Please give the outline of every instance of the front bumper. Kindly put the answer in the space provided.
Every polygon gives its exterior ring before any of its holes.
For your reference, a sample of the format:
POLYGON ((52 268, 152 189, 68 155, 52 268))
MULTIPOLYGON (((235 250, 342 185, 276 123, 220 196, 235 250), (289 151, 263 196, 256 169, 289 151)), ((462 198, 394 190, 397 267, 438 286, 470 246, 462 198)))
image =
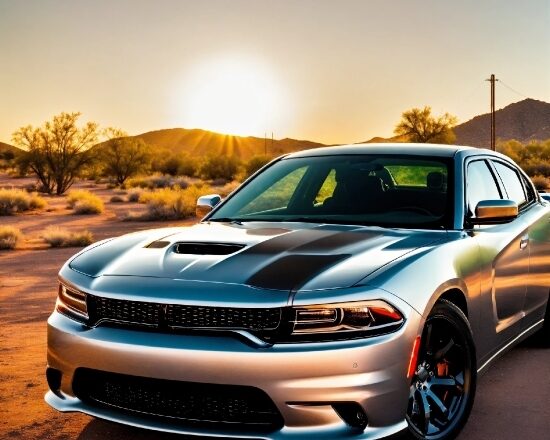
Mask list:
POLYGON ((231 335, 210 336, 166 334, 106 327, 88 328, 56 312, 48 319, 48 366, 62 372, 61 385, 57 395, 50 390, 44 398, 48 404, 59 411, 77 411, 101 418, 138 427, 168 432, 213 437, 280 439, 309 438, 314 435, 319 439, 349 438, 370 439, 386 437, 406 428, 405 416, 410 383, 406 375, 412 344, 421 327, 421 317, 405 304, 398 303, 398 308, 406 310, 407 319, 403 327, 395 333, 365 339, 318 343, 280 344, 265 347, 255 346, 231 335), (263 390, 273 401, 284 419, 284 427, 270 433, 233 429, 229 432, 218 428, 189 427, 173 423, 169 420, 145 418, 133 413, 92 405, 75 397, 72 386, 75 370, 80 367, 129 375, 179 381, 250 386, 263 390), (356 401, 364 410, 369 422, 366 429, 360 432, 346 424, 330 404, 356 401))

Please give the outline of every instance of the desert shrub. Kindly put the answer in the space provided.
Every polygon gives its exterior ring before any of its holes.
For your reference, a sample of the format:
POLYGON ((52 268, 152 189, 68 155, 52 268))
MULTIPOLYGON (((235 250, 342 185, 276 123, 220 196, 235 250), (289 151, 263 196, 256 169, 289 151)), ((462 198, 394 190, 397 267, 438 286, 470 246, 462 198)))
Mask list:
POLYGON ((125 202, 125 199, 122 197, 118 195, 115 195, 111 197, 110 200, 111 203, 121 203, 125 202))
POLYGON ((21 212, 36 209, 44 208, 46 205, 46 201, 35 193, 29 193, 20 189, 0 189, 0 215, 11 215, 17 212, 21 212))
POLYGON ((227 183, 217 190, 214 190, 214 192, 219 194, 223 197, 225 197, 236 189, 240 184, 241 183, 237 181, 233 181, 227 183))
POLYGON ((138 202, 141 195, 144 191, 140 189, 133 189, 129 191, 128 190, 128 194, 127 198, 129 202, 138 202))
POLYGON ((269 163, 271 159, 267 156, 254 156, 247 162, 245 167, 246 173, 246 177, 248 177, 268 163, 269 163))
POLYGON ((151 220, 182 219, 190 217, 195 215, 196 200, 201 195, 205 194, 210 188, 203 185, 191 185, 186 189, 182 189, 178 187, 158 189, 151 192, 145 192, 141 194, 139 201, 147 204, 147 213, 144 219, 151 220))
POLYGON ((18 228, 11 226, 0 226, 0 249, 15 249, 18 243, 23 237, 21 232, 18 228))
POLYGON ((102 200, 97 196, 88 191, 84 190, 74 190, 69 192, 67 199, 69 205, 73 210, 75 214, 98 214, 104 212, 104 205, 102 200))
POLYGON ((183 176, 183 175, 192 177, 196 176, 199 168, 197 159, 184 154, 171 154, 167 151, 160 151, 153 160, 151 167, 153 171, 173 176, 183 176))
POLYGON ((541 175, 536 175, 531 178, 531 179, 537 190, 542 191, 544 191, 550 187, 550 179, 541 175))
POLYGON ((156 174, 158 175, 146 176, 142 176, 131 178, 127 180, 125 186, 128 188, 138 188, 147 189, 164 188, 172 186, 173 180, 171 176, 156 174))
POLYGON ((165 188, 169 188, 178 186, 179 188, 184 189, 189 185, 188 181, 182 177, 175 177, 168 175, 162 175, 157 174, 150 176, 142 176, 134 178, 128 179, 124 187, 130 188, 153 189, 165 188))
POLYGON ((47 243, 52 247, 81 247, 89 245, 93 242, 93 236, 90 231, 86 230, 75 232, 69 232, 56 227, 49 227, 43 232, 42 237, 46 243, 47 243))
POLYGON ((219 156, 208 156, 205 160, 200 169, 200 174, 202 178, 210 180, 219 179, 223 179, 227 181, 230 181, 234 179, 238 171, 240 163, 237 158, 233 157, 219 156))

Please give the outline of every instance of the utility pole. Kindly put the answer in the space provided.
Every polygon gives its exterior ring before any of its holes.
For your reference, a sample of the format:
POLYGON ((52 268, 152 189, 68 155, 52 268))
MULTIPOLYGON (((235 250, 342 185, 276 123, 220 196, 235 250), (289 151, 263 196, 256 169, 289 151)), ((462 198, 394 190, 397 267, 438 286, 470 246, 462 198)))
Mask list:
POLYGON ((496 145, 495 141, 496 137, 495 112, 495 82, 499 80, 496 79, 494 74, 491 74, 490 78, 485 80, 491 82, 491 150, 496 151, 496 145))
POLYGON ((271 149, 273 153, 274 150, 273 145, 274 141, 273 132, 271 132, 271 149))
POLYGON ((267 154, 267 134, 268 133, 264 132, 264 156, 268 155, 267 154))

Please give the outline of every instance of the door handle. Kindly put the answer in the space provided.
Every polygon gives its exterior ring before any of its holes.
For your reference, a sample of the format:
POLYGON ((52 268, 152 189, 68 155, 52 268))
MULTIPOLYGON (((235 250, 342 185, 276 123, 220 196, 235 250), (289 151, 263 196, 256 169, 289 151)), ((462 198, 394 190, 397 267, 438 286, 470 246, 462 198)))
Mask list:
POLYGON ((529 236, 528 234, 524 234, 526 235, 522 236, 520 243, 520 249, 523 250, 526 248, 529 242, 529 236))

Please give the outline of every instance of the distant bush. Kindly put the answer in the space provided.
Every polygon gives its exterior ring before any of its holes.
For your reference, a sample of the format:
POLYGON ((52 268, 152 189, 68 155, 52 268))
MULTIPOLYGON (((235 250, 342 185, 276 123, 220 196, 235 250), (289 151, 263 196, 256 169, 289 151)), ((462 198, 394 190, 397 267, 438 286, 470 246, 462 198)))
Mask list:
POLYGON ((186 189, 176 188, 168 188, 158 189, 154 191, 142 193, 139 199, 140 203, 146 203, 147 207, 147 213, 143 219, 150 220, 184 219, 195 215, 196 201, 199 195, 204 194, 210 190, 207 186, 199 185, 191 185, 186 189))
POLYGON ((121 196, 117 195, 115 195, 111 197, 110 200, 111 203, 121 203, 125 202, 125 199, 121 196))
POLYGON ((544 141, 533 141, 526 144, 523 144, 515 140, 511 140, 497 143, 497 150, 513 159, 530 177, 540 175, 546 177, 550 177, 550 139, 544 141))
POLYGON ((46 201, 35 193, 29 193, 20 189, 0 189, 0 215, 11 215, 20 212, 36 209, 40 209, 46 207, 46 201))
POLYGON ((52 247, 85 247, 93 242, 93 234, 87 230, 71 233, 56 227, 49 227, 42 233, 42 238, 52 247))
POLYGON ((198 160, 195 158, 182 154, 171 154, 166 151, 161 151, 153 161, 151 167, 153 171, 173 176, 188 176, 193 177, 197 176, 199 167, 198 160))
POLYGON ((542 191, 544 191, 550 188, 550 179, 541 175, 536 175, 531 178, 531 179, 537 190, 542 191))
POLYGON ((18 228, 11 226, 0 226, 0 249, 15 249, 18 243, 23 237, 22 233, 18 228))
POLYGON ((73 209, 75 214, 98 214, 104 212, 104 205, 102 200, 97 196, 86 190, 73 190, 68 193, 67 199, 69 206, 73 209))
POLYGON ((128 179, 125 185, 126 188, 158 189, 161 188, 169 188, 178 186, 180 188, 185 189, 189 184, 185 178, 181 177, 175 177, 168 175, 162 175, 156 174, 151 176, 142 176, 128 179))
POLYGON ((220 188, 219 189, 215 188, 214 188, 213 192, 225 197, 236 189, 240 184, 241 183, 237 181, 233 181, 227 183, 220 188))
POLYGON ((224 179, 227 181, 233 180, 237 174, 240 163, 237 158, 233 157, 219 156, 208 156, 205 160, 200 169, 200 176, 205 179, 209 180, 220 179, 224 179))
POLYGON ((129 191, 128 190, 128 194, 127 198, 129 202, 138 202, 140 197, 143 192, 143 190, 141 189, 133 189, 129 191))
POLYGON ((247 162, 245 167, 246 173, 246 177, 248 177, 254 173, 265 165, 271 161, 271 160, 272 159, 267 156, 254 156, 247 162))

